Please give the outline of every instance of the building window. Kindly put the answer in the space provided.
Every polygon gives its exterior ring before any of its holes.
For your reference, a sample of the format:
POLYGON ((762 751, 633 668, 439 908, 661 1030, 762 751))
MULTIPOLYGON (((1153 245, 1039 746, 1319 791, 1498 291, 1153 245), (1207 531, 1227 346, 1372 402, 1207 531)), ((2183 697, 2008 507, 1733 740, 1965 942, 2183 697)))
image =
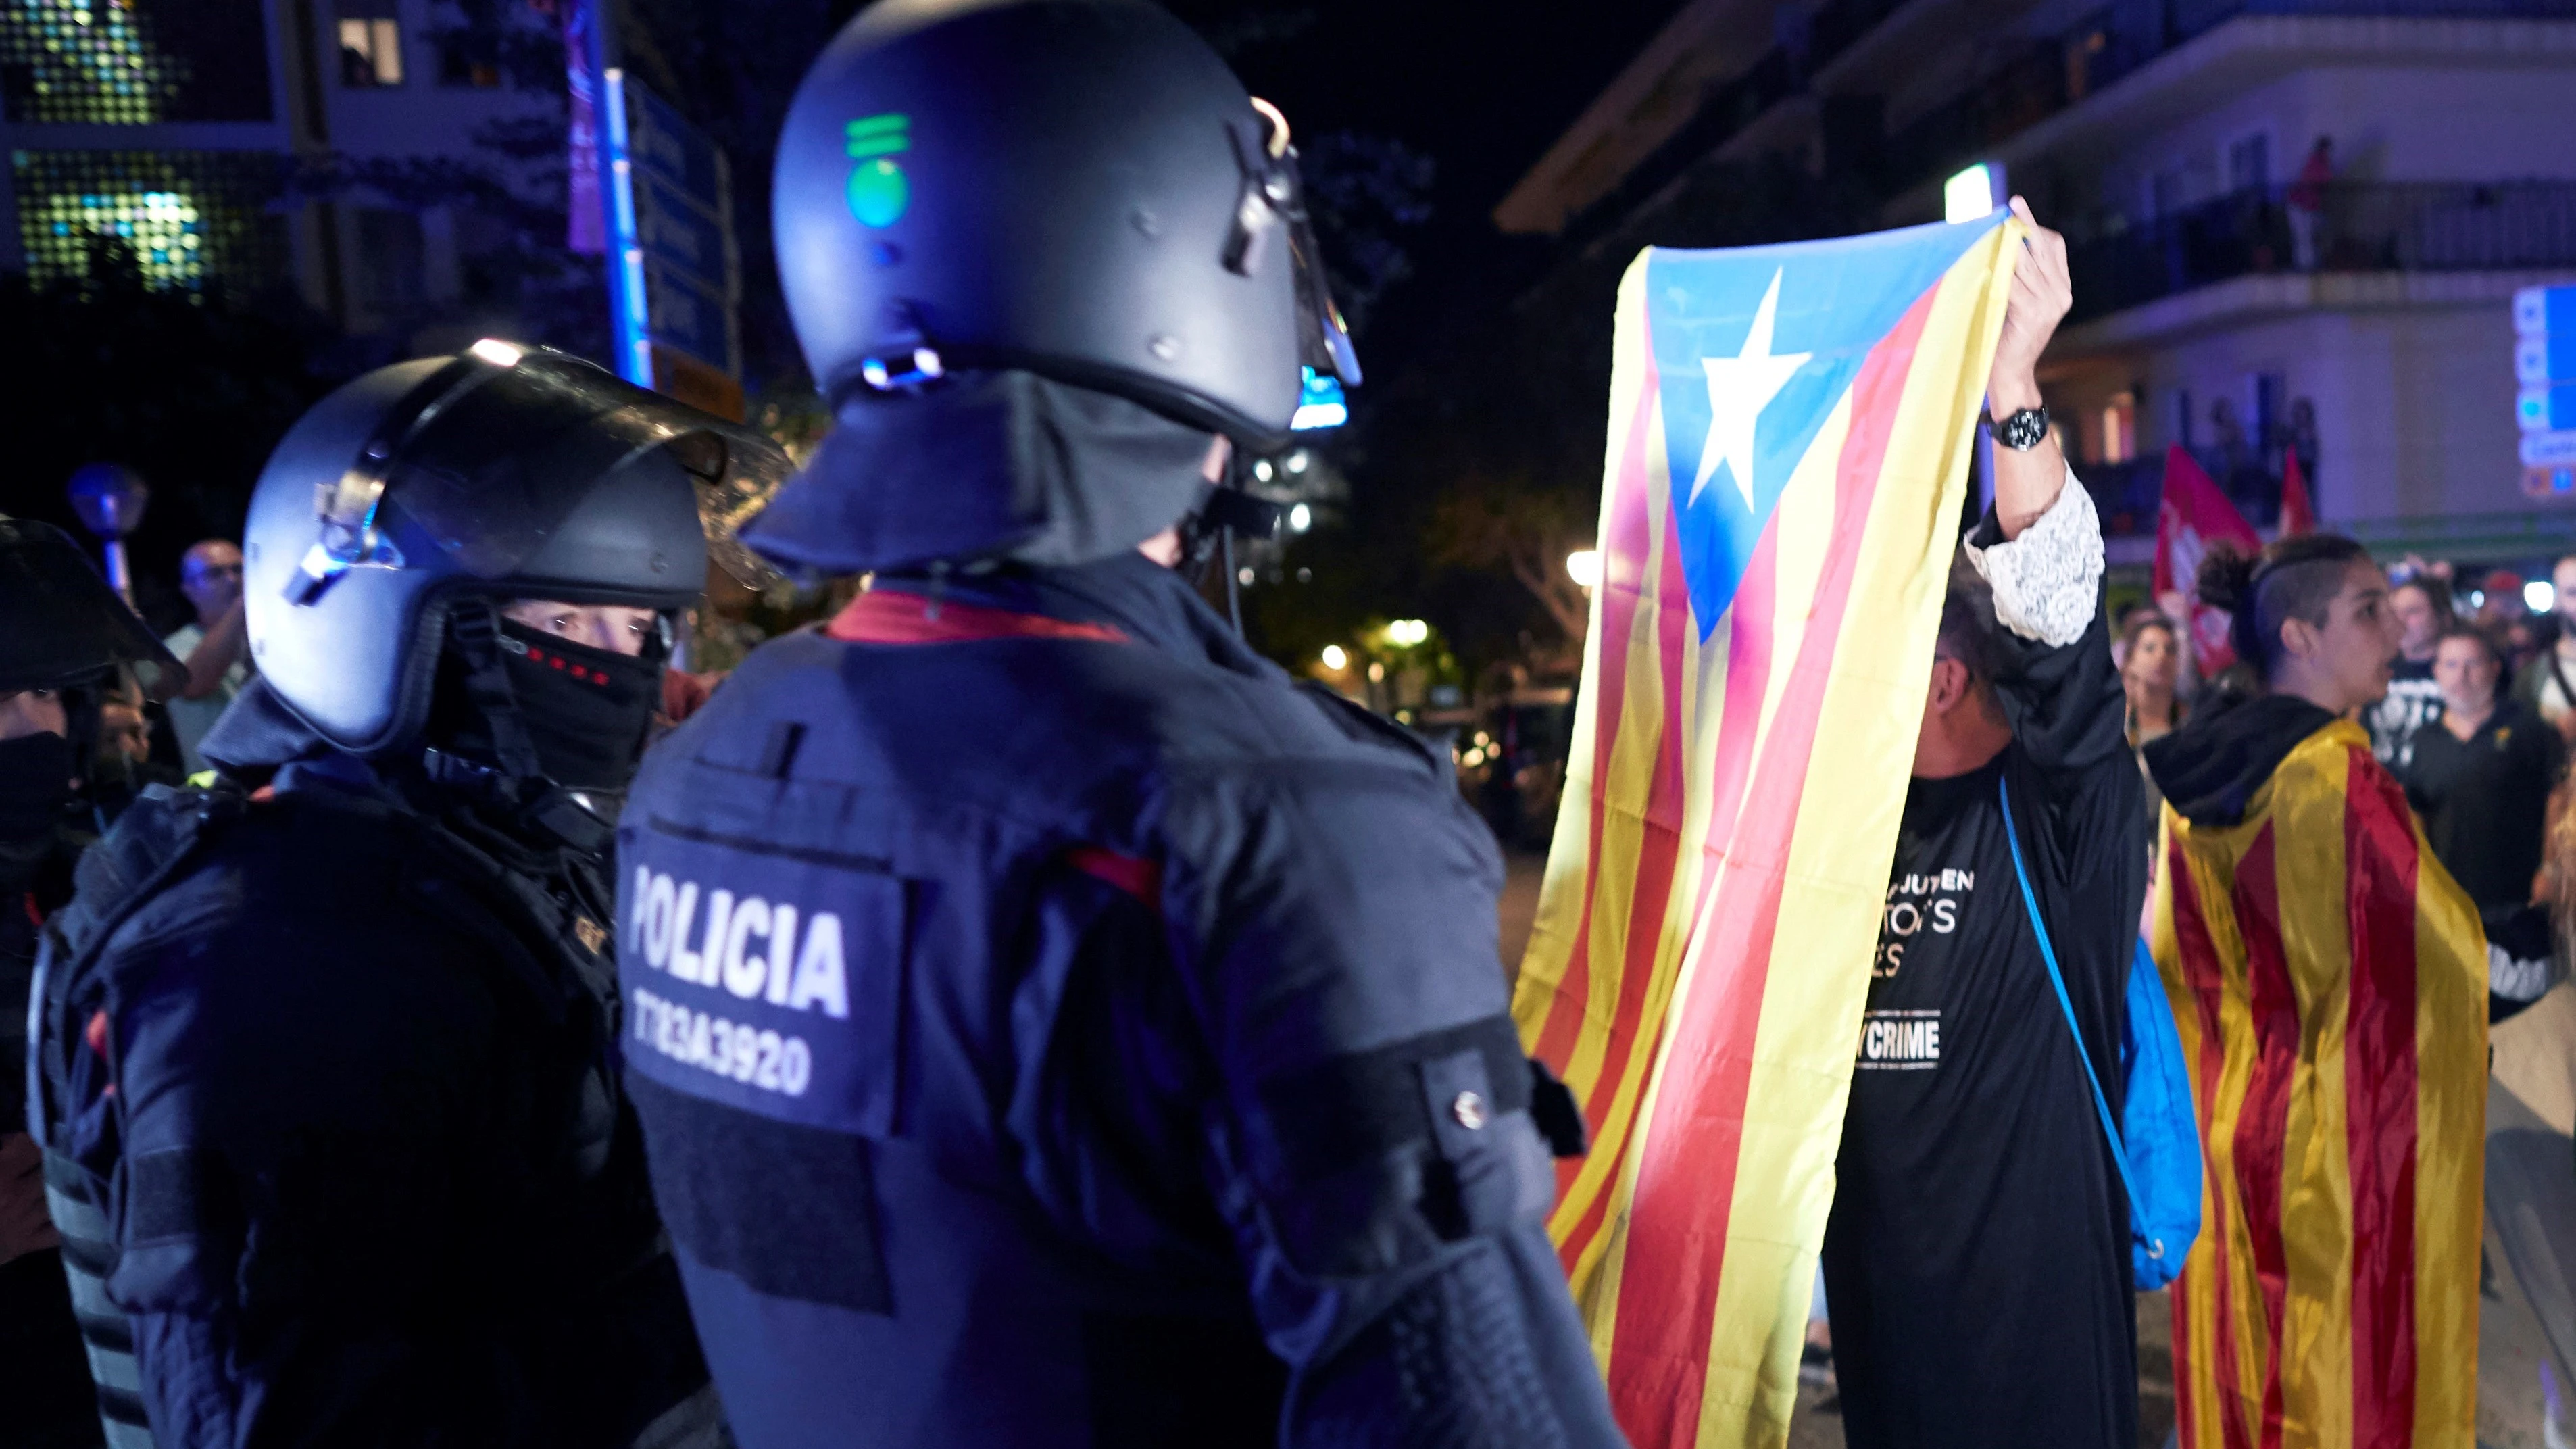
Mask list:
POLYGON ((87 279, 97 267, 128 259, 148 286, 202 292, 212 285, 250 292, 286 275, 285 218, 266 209, 279 184, 274 158, 260 153, 214 152, 17 151, 11 157, 22 249, 31 279, 40 282, 87 279))
POLYGON ((463 26, 443 32, 433 32, 439 51, 439 82, 442 86, 484 89, 499 88, 504 79, 499 59, 499 37, 481 27, 463 26))
POLYGON ((2137 456, 2135 408, 2135 394, 2125 391, 2114 396, 2102 409, 2100 421, 2100 462, 2106 465, 2125 464, 2137 456))
POLYGON ((403 83, 403 69, 399 20, 388 17, 340 18, 338 30, 343 85, 351 87, 392 87, 403 83))
POLYGON ((267 120, 271 111, 261 0, 8 0, 0 5, 0 93, 8 120, 21 123, 144 124, 177 121, 267 120))

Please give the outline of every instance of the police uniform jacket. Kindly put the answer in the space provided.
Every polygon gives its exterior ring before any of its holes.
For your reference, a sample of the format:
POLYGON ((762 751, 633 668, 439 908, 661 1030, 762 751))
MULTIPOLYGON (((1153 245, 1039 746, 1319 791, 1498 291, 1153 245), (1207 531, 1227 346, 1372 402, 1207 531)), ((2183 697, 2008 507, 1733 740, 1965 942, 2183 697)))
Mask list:
POLYGON ((76 900, 50 921, 40 971, 35 1126, 48 1146, 48 1179, 113 1445, 628 1445, 653 1422, 707 1421, 670 1442, 712 1444, 718 1417, 646 1186, 639 1137, 612 1061, 616 998, 606 948, 606 890, 585 857, 498 829, 455 793, 330 750, 255 684, 208 745, 268 790, 148 791, 80 865, 76 900))
POLYGON ((1598 1373, 1541 1224, 1555 1181, 1542 1120, 1571 1148, 1572 1104, 1520 1054, 1497 950, 1498 853, 1437 751, 1254 657, 1174 573, 1128 551, 1095 564, 880 582, 825 628, 767 644, 647 760, 620 825, 619 923, 631 1086, 709 1360, 744 1445, 1592 1445, 1618 1442, 1598 1373))

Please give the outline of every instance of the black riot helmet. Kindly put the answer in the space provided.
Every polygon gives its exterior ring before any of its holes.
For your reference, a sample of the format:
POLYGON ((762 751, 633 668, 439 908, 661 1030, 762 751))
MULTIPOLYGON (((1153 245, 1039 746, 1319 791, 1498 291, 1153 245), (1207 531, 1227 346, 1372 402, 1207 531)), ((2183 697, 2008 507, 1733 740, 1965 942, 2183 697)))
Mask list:
POLYGON ((1301 365, 1355 384, 1360 370, 1322 279, 1286 120, 1250 96, 1214 51, 1182 23, 1144 0, 880 0, 845 28, 810 69, 788 113, 779 147, 774 204, 779 266, 792 317, 816 381, 836 407, 855 392, 916 387, 953 372, 1010 370, 1131 400, 1170 418, 1263 451, 1285 440, 1302 394, 1301 365))
POLYGON ((89 684, 119 666, 132 666, 149 696, 164 699, 184 682, 184 668, 152 635, 130 606, 110 588, 78 544, 52 525, 0 516, 0 695, 89 684))
MULTIPOLYGON (((301 418, 271 456, 252 499, 244 541, 247 632, 266 689, 327 741, 369 757, 418 746, 443 655, 459 642, 492 642, 492 601, 530 598, 679 611, 700 595, 710 551, 702 515, 732 516, 786 474, 787 459, 766 437, 626 383, 577 358, 487 339, 460 356, 398 363, 345 384, 301 418)), ((719 563, 741 551, 718 548, 719 563)))

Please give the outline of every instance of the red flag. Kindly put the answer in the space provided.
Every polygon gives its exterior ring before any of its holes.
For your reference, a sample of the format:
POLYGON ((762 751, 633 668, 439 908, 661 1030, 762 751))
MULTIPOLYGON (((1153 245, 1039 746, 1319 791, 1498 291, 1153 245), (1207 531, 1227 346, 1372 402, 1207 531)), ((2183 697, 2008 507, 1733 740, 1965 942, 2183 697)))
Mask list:
POLYGON ((2314 532, 2316 527, 2315 509, 2295 450, 2285 450, 2282 500, 2280 516, 2280 537, 2290 537, 2314 532))
MULTIPOLYGON (((2188 453, 2178 445, 2168 449, 2153 567, 2153 590, 2159 598, 2179 589, 2187 594, 2195 580, 2201 559, 2211 543, 2225 539, 2251 554, 2261 549, 2260 537, 2188 453)), ((2229 638, 2230 614, 2193 601, 2189 602, 2191 643, 2199 676, 2209 679, 2235 661, 2229 638)))

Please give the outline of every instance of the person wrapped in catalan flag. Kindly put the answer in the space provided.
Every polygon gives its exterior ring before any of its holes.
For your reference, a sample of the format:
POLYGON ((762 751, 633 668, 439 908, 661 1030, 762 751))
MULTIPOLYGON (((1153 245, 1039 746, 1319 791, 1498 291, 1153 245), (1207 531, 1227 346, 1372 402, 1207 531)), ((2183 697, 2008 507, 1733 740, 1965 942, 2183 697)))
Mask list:
POLYGON ((2097 515, 2047 427, 2034 368, 2070 298, 2065 244, 2014 201, 2031 239, 2017 266, 1987 389, 1995 435, 1993 507, 1970 534, 1943 608, 1857 1046, 1822 1257, 1846 1439, 1854 1449, 2125 1449, 2139 1440, 2128 1204, 2086 1076, 2085 1055, 2118 1109, 2125 984, 2147 882, 2142 782, 2125 740, 2126 700, 2100 606, 2104 554, 2097 515), (2016 840, 2064 976, 2063 1011, 2016 875, 2016 840))
POLYGON ((2467 1449, 2474 1441, 2489 959, 2475 907, 2442 866, 2354 714, 2384 695, 2400 638, 2384 577, 2358 543, 2328 533, 2279 539, 2255 557, 2215 552, 2201 566, 2199 598, 2231 614, 2236 653, 2259 677, 2259 693, 2205 703, 2182 730, 2146 747, 2147 766, 2167 798, 2150 939, 2181 1035, 2204 1152, 2202 1234, 2172 1292, 2179 1443, 2187 1449, 2312 1445, 2467 1449))

